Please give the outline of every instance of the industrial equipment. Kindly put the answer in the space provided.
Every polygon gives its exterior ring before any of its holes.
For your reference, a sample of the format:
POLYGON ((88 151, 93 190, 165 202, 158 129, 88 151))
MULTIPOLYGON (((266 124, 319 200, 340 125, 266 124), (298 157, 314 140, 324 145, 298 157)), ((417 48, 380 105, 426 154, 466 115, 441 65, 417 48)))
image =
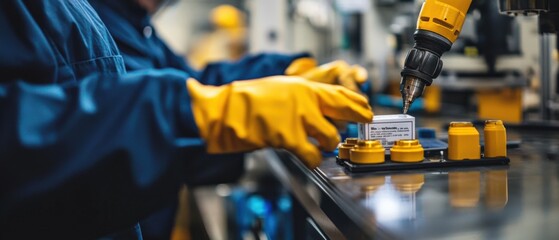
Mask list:
MULTIPOLYGON (((441 72, 443 64, 441 60, 442 54, 449 50, 461 32, 469 8, 472 0, 461 1, 441 0, 426 0, 423 5, 417 21, 417 29, 414 35, 415 44, 407 55, 401 75, 400 90, 404 104, 403 112, 406 113, 414 100, 422 95, 426 86, 430 86, 433 81, 441 72)), ((556 1, 538 0, 499 0, 501 12, 511 15, 523 15, 540 14, 540 33, 556 33, 559 26, 559 5, 556 1)), ((549 118, 550 93, 549 60, 549 51, 546 51, 548 58, 542 58, 542 110, 544 119, 549 118)), ((490 71, 494 70, 495 58, 494 53, 485 56, 490 71)), ((545 55, 543 47, 541 55, 545 55)), ((541 39, 546 40, 545 36, 541 39)))

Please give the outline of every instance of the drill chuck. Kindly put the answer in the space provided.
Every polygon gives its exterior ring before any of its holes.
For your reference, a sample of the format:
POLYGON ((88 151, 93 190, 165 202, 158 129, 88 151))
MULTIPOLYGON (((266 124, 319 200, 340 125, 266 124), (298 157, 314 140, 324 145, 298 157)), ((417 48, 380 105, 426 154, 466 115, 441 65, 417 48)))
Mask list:
POLYGON ((423 30, 417 30, 414 35, 415 42, 414 46, 407 55, 401 75, 402 77, 413 76, 423 80, 427 86, 431 85, 433 79, 439 75, 442 69, 443 63, 440 59, 443 53, 449 50, 452 44, 452 43, 441 36, 435 33, 423 30))
POLYGON ((443 63, 440 59, 443 53, 449 50, 452 44, 450 41, 435 33, 424 30, 417 30, 414 35, 415 43, 413 49, 411 49, 406 58, 403 69, 401 73, 402 79, 400 85, 400 91, 403 97, 404 113, 406 113, 409 107, 413 102, 414 100, 422 95, 425 86, 430 86, 433 81, 440 73, 442 69, 443 63))

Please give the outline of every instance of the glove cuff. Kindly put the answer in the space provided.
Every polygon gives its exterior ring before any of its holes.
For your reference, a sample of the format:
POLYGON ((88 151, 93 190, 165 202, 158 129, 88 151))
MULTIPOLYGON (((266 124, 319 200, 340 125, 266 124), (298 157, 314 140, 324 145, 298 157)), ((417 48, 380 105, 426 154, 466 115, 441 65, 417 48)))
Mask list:
POLYGON ((212 138, 212 132, 219 132, 220 125, 219 124, 219 120, 222 116, 223 110, 225 107, 230 90, 230 85, 218 86, 220 87, 204 85, 198 82, 197 80, 191 78, 186 81, 187 89, 190 95, 191 99, 192 110, 195 122, 199 130, 200 136, 202 138, 207 142, 212 138))

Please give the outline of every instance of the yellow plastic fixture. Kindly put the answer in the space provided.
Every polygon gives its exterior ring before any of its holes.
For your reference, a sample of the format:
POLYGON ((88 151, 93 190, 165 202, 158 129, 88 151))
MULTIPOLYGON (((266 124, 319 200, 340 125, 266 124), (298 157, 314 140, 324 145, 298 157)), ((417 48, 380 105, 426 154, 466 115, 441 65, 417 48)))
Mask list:
POLYGON ((358 142, 358 139, 356 138, 346 138, 344 143, 341 143, 338 148, 338 158, 342 160, 349 160, 350 156, 350 150, 356 146, 358 142))
POLYGON ((472 0, 426 0, 423 4, 417 23, 417 29, 430 31, 438 34, 444 37, 453 43, 459 35, 468 10, 472 0))
POLYGON ((390 149, 391 155, 391 160, 395 162, 402 162, 406 163, 413 162, 420 162, 424 160, 424 150, 417 139, 402 139, 404 140, 399 140, 395 142, 393 147, 390 149))
POLYGON ((378 140, 359 140, 357 145, 352 149, 350 151, 350 162, 360 164, 373 164, 384 163, 385 159, 385 150, 380 141, 378 140))
POLYGON ((490 158, 493 157, 506 157, 507 153, 506 142, 507 144, 506 135, 506 130, 501 120, 488 120, 485 122, 484 133, 484 140, 485 144, 484 153, 484 157, 490 158))
POLYGON ((471 160, 480 159, 481 156, 480 151, 479 134, 478 132, 471 122, 451 122, 448 132, 448 160, 464 160, 469 159, 471 160))

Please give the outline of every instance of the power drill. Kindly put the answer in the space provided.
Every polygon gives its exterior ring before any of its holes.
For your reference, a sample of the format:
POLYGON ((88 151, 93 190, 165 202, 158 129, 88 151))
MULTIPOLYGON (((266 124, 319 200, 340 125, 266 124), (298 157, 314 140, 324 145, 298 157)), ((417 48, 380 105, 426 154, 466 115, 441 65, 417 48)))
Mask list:
POLYGON ((439 75, 442 69, 443 63, 440 59, 443 53, 449 50, 459 35, 472 0, 426 0, 423 4, 417 23, 417 29, 414 35, 414 45, 407 55, 401 75, 400 90, 403 100, 403 113, 405 114, 414 100, 423 94, 425 86, 430 86, 435 78, 439 75))

